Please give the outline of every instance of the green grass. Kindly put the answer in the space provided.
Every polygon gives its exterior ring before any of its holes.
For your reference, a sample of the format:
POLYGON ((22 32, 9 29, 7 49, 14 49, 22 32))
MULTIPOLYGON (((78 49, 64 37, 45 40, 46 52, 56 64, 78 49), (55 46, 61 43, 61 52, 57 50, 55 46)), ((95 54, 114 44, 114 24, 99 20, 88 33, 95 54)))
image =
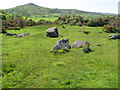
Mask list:
POLYGON ((52 22, 58 19, 58 17, 51 17, 49 18, 41 18, 39 19, 49 20, 47 21, 52 21, 52 22))
POLYGON ((118 40, 108 40, 107 36, 111 35, 111 33, 105 33, 105 32, 98 34, 99 31, 103 31, 101 27, 86 27, 83 29, 81 27, 75 26, 67 26, 67 27, 63 29, 62 26, 57 26, 58 29, 60 33, 64 37, 53 38, 45 37, 47 28, 53 27, 56 25, 42 25, 40 26, 33 26, 32 28, 26 27, 26 28, 19 31, 10 30, 7 32, 11 33, 15 33, 19 34, 24 33, 31 33, 29 34, 31 35, 20 38, 16 38, 8 36, 2 35, 2 42, 6 42, 5 43, 2 47, 2 55, 3 53, 2 62, 2 73, 3 71, 2 78, 3 76, 2 87, 5 88, 77 88, 75 87, 84 88, 117 88, 118 86, 118 40), (81 48, 76 49, 72 48, 69 52, 63 53, 62 53, 61 49, 58 53, 54 53, 50 52, 50 51, 55 44, 59 40, 63 38, 68 38, 71 46, 73 42, 77 40, 81 40, 89 42, 92 44, 91 47, 92 52, 91 52, 87 54, 83 52, 81 48), (90 31, 90 34, 84 34, 83 32, 79 32, 80 30, 85 30, 90 31), (102 46, 96 46, 96 44, 102 44, 102 46))
POLYGON ((28 18, 28 20, 31 19, 37 22, 38 21, 41 19, 48 20, 48 21, 52 21, 52 22, 58 19, 58 17, 53 17, 47 18, 43 18, 31 17, 33 18, 28 18))

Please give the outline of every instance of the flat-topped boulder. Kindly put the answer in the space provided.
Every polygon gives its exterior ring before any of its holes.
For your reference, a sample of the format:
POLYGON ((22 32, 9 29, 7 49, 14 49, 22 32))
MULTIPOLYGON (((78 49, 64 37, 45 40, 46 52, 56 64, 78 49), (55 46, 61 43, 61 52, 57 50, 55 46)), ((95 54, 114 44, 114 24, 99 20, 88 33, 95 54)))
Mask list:
POLYGON ((91 50, 89 47, 92 45, 88 42, 82 41, 76 40, 78 41, 75 41, 72 45, 73 48, 82 48, 83 46, 83 51, 84 53, 88 53, 92 51, 91 50))
POLYGON ((87 44, 88 48, 91 44, 87 42, 83 41, 80 41, 79 40, 75 41, 72 45, 73 48, 78 48, 85 47, 87 44))
POLYGON ((57 27, 51 27, 53 28, 48 28, 46 32, 46 36, 53 37, 58 37, 59 34, 58 31, 57 27))

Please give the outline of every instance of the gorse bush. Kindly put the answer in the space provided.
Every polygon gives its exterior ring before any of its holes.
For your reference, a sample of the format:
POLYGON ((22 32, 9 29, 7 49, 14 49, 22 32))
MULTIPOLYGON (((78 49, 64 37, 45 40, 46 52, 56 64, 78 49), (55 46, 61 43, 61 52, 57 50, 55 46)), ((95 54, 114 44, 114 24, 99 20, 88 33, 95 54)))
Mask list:
POLYGON ((108 33, 113 33, 120 32, 119 27, 119 23, 118 22, 120 19, 120 18, 113 17, 111 18, 110 18, 106 26, 105 24, 103 27, 103 30, 108 33))
POLYGON ((103 27, 103 31, 108 32, 106 33, 114 32, 113 27, 109 25, 104 25, 103 27))

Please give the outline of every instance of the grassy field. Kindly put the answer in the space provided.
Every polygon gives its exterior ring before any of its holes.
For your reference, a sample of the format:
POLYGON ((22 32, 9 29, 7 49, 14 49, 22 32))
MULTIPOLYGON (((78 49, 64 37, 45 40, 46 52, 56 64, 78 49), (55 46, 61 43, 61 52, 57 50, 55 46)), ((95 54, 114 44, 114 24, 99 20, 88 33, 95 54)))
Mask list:
POLYGON ((19 31, 9 30, 8 33, 15 33, 19 35, 19 34, 26 33, 31 33, 29 34, 31 35, 20 38, 14 38, 14 36, 6 36, 2 33, 2 42, 6 42, 2 46, 2 69, 3 75, 2 73, 3 80, 2 82, 3 88, 77 88, 75 87, 82 88, 117 88, 118 86, 118 40, 108 40, 107 36, 111 35, 113 33, 109 33, 101 32, 103 33, 99 33, 97 32, 102 31, 102 27, 86 27, 83 29, 81 27, 75 26, 67 26, 66 28, 62 28, 62 26, 57 26, 59 33, 64 36, 63 37, 53 38, 46 37, 46 30, 51 27, 53 27, 56 25, 43 25, 39 26, 27 27, 19 31), (69 40, 71 46, 74 41, 79 40, 86 41, 91 43, 92 44, 90 48, 93 51, 87 54, 82 51, 82 48, 75 48, 77 49, 71 48, 70 52, 62 53, 62 49, 57 53, 50 52, 50 51, 57 41, 64 38, 70 39, 69 40), (90 31, 90 34, 84 34, 83 32, 79 32, 80 30, 85 30, 90 31), (102 46, 97 46, 97 44, 102 44, 102 46))
POLYGON ((43 18, 31 17, 33 18, 28 18, 28 20, 31 19, 34 21, 36 21, 36 22, 40 20, 41 19, 47 20, 52 22, 58 19, 58 17, 53 17, 47 18, 43 18))

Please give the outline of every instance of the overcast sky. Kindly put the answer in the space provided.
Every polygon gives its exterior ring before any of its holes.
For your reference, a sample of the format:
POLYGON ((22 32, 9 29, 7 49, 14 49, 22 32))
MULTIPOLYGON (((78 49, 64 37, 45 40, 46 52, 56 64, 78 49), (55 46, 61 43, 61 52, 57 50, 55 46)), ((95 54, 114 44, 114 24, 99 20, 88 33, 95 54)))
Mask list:
POLYGON ((76 9, 85 11, 96 12, 112 13, 116 13, 117 15, 118 11, 118 3, 120 0, 2 0, 0 3, 0 9, 6 9, 14 7, 19 5, 23 5, 29 3, 33 3, 43 7, 53 8, 66 9, 76 9))

